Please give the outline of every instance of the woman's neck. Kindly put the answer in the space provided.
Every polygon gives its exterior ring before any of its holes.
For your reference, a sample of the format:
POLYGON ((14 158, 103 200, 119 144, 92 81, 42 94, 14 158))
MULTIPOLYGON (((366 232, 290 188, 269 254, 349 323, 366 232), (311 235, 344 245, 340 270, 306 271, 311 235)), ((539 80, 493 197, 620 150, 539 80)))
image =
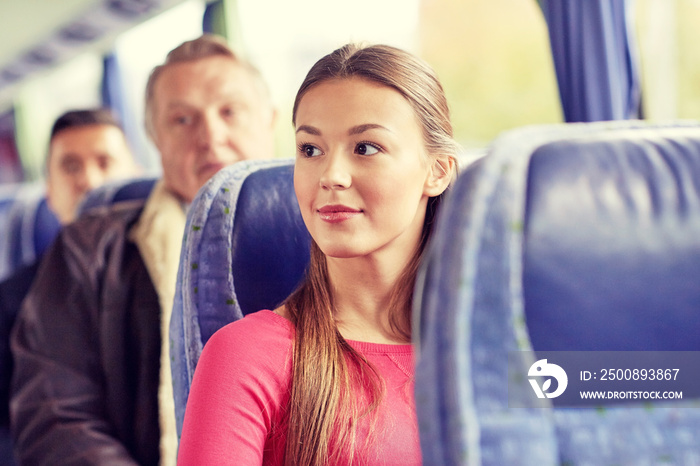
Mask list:
POLYGON ((404 338, 392 329, 389 319, 391 300, 399 278, 406 264, 373 255, 372 257, 366 257, 349 259, 327 258, 329 276, 333 290, 335 316, 339 331, 345 339, 378 343, 407 343, 404 338))

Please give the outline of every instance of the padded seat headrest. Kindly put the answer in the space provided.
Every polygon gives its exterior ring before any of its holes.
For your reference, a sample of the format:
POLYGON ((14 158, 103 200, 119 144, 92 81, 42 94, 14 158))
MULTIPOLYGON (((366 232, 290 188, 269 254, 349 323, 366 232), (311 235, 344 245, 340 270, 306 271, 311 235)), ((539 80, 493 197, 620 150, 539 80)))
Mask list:
POLYGON ((537 350, 699 350, 700 270, 700 139, 688 137, 681 132, 651 130, 597 135, 584 140, 555 142, 542 146, 533 154, 530 162, 525 220, 523 284, 526 318, 533 346, 537 350))

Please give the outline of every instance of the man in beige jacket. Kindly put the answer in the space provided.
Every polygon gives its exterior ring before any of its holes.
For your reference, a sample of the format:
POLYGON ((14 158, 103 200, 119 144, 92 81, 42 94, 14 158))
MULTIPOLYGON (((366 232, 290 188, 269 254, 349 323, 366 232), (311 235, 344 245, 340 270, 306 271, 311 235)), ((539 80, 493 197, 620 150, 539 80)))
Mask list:
POLYGON ((272 157, 275 113, 262 77, 250 64, 235 56, 222 40, 208 35, 178 46, 150 76, 146 91, 146 128, 161 155, 163 173, 146 202, 127 202, 83 216, 64 230, 42 262, 34 287, 25 301, 11 339, 15 365, 10 412, 16 455, 22 464, 174 464, 177 446, 169 358, 168 324, 174 296, 178 262, 185 221, 185 210, 199 189, 217 170, 241 160, 272 157))

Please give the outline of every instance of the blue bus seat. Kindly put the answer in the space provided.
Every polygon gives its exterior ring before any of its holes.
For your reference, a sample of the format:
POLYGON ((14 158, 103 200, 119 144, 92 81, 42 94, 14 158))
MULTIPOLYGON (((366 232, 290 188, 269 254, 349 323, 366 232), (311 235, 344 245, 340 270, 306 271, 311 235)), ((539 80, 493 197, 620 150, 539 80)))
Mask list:
POLYGON ((61 227, 57 218, 48 206, 45 195, 44 184, 32 183, 21 186, 15 193, 11 201, 6 204, 7 213, 2 228, 2 235, 0 239, 0 281, 4 280, 21 267, 29 265, 38 260, 57 235, 61 227))
POLYGON ((585 464, 700 464, 700 413, 698 400, 692 398, 670 404, 613 404, 603 400, 598 408, 567 408, 554 403, 552 408, 509 408, 511 377, 527 378, 527 364, 514 375, 508 361, 509 351, 700 351, 700 157, 700 125, 696 121, 661 124, 627 121, 523 128, 506 133, 494 142, 487 156, 470 167, 458 178, 440 213, 435 232, 420 271, 414 310, 414 334, 417 346, 416 399, 424 464, 540 465, 585 464))
POLYGON ((0 185, 0 231, 4 231, 5 226, 5 222, 6 222, 17 192, 21 188, 21 184, 9 184, 5 185, 0 185))
POLYGON ((148 176, 139 178, 122 180, 110 182, 91 191, 86 196, 79 208, 81 214, 95 208, 106 206, 125 201, 136 200, 143 200, 147 199, 151 192, 153 187, 158 179, 157 177, 148 176))
POLYGON ((5 249, 4 243, 10 242, 10 220, 12 209, 18 191, 22 188, 22 184, 11 184, 0 186, 0 278, 8 275, 11 271, 11 265, 9 251, 5 249))
MULTIPOLYGON (((0 227, 2 231, 0 238, 0 281, 10 277, 13 272, 21 267, 30 265, 38 260, 53 241, 62 227, 54 213, 49 208, 43 183, 30 183, 11 190, 8 194, 0 198, 0 227)), ((108 205, 121 201, 146 198, 157 178, 142 178, 116 181, 98 188, 88 193, 80 208, 81 213, 94 207, 108 205)))
POLYGON ((262 309, 274 309, 298 286, 308 263, 310 238, 301 217, 293 186, 293 160, 244 161, 223 169, 200 190, 189 210, 182 250, 170 330, 171 356, 178 433, 181 433, 185 407, 194 370, 204 345, 214 332, 228 323, 262 309))

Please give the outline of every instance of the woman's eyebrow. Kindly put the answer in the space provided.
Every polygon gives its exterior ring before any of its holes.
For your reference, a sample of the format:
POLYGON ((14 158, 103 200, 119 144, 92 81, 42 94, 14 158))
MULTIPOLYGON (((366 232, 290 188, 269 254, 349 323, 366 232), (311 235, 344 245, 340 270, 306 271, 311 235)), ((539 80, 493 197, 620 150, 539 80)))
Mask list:
POLYGON ((348 135, 356 135, 374 129, 379 129, 391 132, 388 128, 378 124, 374 124, 370 123, 371 124, 364 124, 353 127, 348 131, 348 135))
POLYGON ((301 125, 298 129, 297 127, 296 133, 302 132, 302 131, 315 136, 320 136, 322 132, 318 129, 314 127, 307 125, 301 125))
MULTIPOLYGON (((371 123, 367 124, 358 125, 353 127, 348 130, 348 135, 356 135, 370 130, 377 129, 386 130, 384 131, 392 132, 391 130, 381 125, 371 123)), ((322 134, 319 128, 307 125, 301 125, 296 131, 296 133, 305 132, 312 135, 319 136, 322 134)))

